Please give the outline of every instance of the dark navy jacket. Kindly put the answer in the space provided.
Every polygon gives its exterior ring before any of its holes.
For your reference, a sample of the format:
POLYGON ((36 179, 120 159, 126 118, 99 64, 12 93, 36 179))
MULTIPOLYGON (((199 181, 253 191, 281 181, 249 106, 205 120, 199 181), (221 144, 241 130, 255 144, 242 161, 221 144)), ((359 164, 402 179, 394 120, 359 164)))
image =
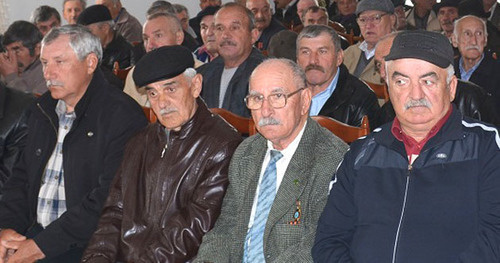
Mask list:
POLYGON ((454 108, 453 113, 438 133, 427 142, 413 164, 409 164, 404 145, 393 136, 390 130, 392 123, 385 124, 366 137, 353 143, 342 164, 337 171, 327 204, 319 221, 315 243, 312 252, 315 262, 465 262, 500 262, 500 139, 497 129, 462 115, 454 108))

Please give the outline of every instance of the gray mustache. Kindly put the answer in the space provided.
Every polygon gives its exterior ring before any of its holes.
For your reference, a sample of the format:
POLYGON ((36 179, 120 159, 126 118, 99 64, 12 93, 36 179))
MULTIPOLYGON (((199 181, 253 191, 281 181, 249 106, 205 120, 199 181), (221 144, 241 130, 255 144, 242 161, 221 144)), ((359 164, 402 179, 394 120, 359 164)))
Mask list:
POLYGON ((258 125, 260 127, 262 127, 270 125, 279 125, 282 123, 279 120, 271 117, 267 117, 269 118, 263 118, 259 120, 258 125))
POLYGON ((53 86, 64 86, 64 83, 56 80, 47 80, 46 82, 46 86, 48 87, 53 86))
POLYGON ((165 108, 160 110, 160 115, 163 115, 168 114, 174 112, 175 112, 179 111, 175 108, 165 108))
POLYGON ((431 106, 431 104, 427 99, 423 98, 424 99, 415 100, 411 100, 406 103, 405 102, 404 109, 407 110, 413 107, 425 107, 430 108, 431 106))

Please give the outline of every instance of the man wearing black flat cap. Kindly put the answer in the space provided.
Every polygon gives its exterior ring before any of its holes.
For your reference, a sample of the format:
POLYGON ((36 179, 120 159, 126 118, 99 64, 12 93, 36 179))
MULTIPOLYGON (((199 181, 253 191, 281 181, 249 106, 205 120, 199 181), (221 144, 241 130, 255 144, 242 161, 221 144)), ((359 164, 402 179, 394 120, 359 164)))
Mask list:
POLYGON ((149 100, 158 120, 131 139, 127 144, 122 165, 113 181, 108 199, 105 205, 97 228, 83 257, 83 262, 186 262, 196 255, 203 235, 211 229, 220 212, 222 201, 228 182, 227 176, 230 158, 241 140, 240 135, 218 116, 212 114, 199 96, 202 87, 202 76, 195 72, 193 55, 187 48, 180 46, 165 46, 147 53, 136 65, 133 75, 134 80, 141 89, 145 89, 149 100))
POLYGON ((78 17, 77 23, 85 26, 95 35, 100 39, 102 45, 103 51, 102 65, 112 70, 115 62, 119 62, 119 67, 123 69, 135 64, 135 60, 133 54, 133 46, 122 36, 114 29, 114 24, 115 24, 107 7, 103 5, 94 5, 85 9, 78 17))
POLYGON ((453 33, 454 26, 454 22, 458 17, 458 4, 459 4, 457 0, 442 0, 441 2, 434 5, 433 10, 437 15, 438 20, 443 33, 451 42, 451 38, 453 33))
POLYGON ((336 173, 327 204, 319 220, 313 255, 316 262, 500 262, 500 212, 498 208, 500 200, 500 142, 498 130, 491 125, 463 116, 451 103, 455 96, 457 80, 453 73, 453 51, 446 36, 436 32, 422 31, 403 31, 395 37, 389 54, 385 58, 386 76, 390 98, 396 113, 394 121, 377 128, 368 136, 353 143, 336 173))

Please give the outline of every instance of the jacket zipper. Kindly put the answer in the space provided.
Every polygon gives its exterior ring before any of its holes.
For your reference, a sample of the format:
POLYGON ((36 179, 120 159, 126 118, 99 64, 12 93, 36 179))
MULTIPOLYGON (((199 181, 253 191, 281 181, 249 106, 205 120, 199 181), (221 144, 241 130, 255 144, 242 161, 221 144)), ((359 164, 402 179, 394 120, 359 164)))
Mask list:
POLYGON ((401 227, 404 216, 406 205, 410 177, 412 169, 412 165, 410 163, 408 166, 408 172, 406 177, 406 181, 404 197, 403 204, 401 211, 400 219, 399 222, 395 239, 394 243, 392 259, 392 263, 396 263, 396 256, 397 248, 399 240, 400 232, 401 227))

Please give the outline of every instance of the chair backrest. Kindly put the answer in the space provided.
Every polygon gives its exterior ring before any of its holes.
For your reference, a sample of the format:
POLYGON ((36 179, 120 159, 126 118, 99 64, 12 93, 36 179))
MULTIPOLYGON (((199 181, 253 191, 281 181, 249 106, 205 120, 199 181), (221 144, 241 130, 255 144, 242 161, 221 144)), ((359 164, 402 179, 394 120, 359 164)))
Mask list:
POLYGON ((388 101, 389 101, 389 96, 386 84, 377 84, 369 82, 365 82, 374 92, 376 95, 378 99, 383 100, 382 104, 388 101))
POLYGON ((356 44, 356 43, 364 40, 362 36, 355 36, 353 32, 352 31, 349 33, 344 33, 338 32, 338 34, 345 37, 349 43, 351 45, 356 44))
POLYGON ((251 136, 255 134, 256 134, 255 124, 254 123, 252 118, 246 118, 235 114, 225 109, 219 108, 211 108, 210 110, 221 117, 227 122, 233 126, 241 135, 246 135, 251 136))
POLYGON ((357 127, 348 125, 338 121, 332 118, 324 116, 312 116, 311 118, 316 121, 322 126, 329 130, 345 142, 347 143, 351 143, 360 137, 368 135, 370 131, 368 120, 368 117, 365 115, 362 119, 361 127, 357 127))
POLYGON ((113 72, 120 80, 125 81, 130 70, 131 70, 132 66, 128 67, 124 69, 120 69, 119 66, 119 64, 116 60, 113 65, 113 72))
POLYGON ((342 33, 346 34, 347 33, 346 29, 341 23, 334 21, 329 20, 328 22, 328 26, 332 27, 337 33, 342 33))
POLYGON ((153 123, 157 121, 157 118, 153 110, 149 107, 142 106, 143 111, 146 117, 149 122, 149 123, 153 123))

